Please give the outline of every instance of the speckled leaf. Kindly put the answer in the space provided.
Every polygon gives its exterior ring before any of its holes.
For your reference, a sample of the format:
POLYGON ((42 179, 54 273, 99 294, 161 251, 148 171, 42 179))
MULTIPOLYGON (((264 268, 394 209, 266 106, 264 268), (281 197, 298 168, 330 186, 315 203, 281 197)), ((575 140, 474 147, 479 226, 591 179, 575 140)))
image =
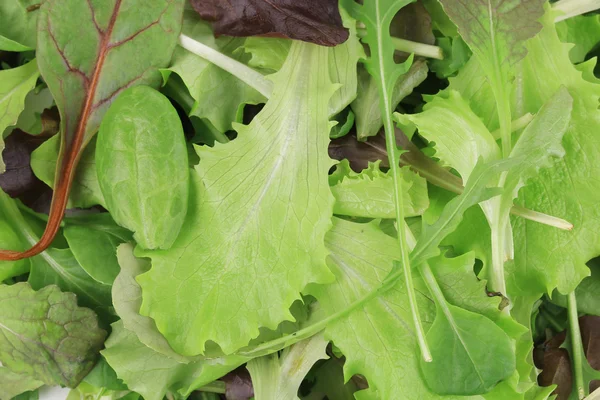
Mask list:
POLYGON ((153 249, 157 248, 168 249, 172 245, 180 231, 187 211, 188 201, 189 176, 187 150, 183 129, 177 112, 166 97, 159 92, 146 86, 139 86, 124 91, 109 109, 102 123, 96 148, 96 157, 98 178, 108 211, 118 224, 134 232, 134 239, 144 248, 153 249))
POLYGON ((275 91, 265 107, 248 126, 237 125, 238 139, 226 144, 216 144, 214 148, 197 148, 201 160, 192 176, 190 208, 183 229, 170 251, 140 251, 138 255, 152 258, 152 269, 138 278, 143 291, 142 314, 152 317, 175 351, 185 355, 197 355, 204 351, 206 341, 213 340, 227 353, 243 347, 253 338, 258 336, 260 327, 275 329, 280 322, 292 319, 289 308, 306 284, 312 282, 327 283, 332 277, 325 263, 326 251, 323 241, 325 233, 330 227, 334 200, 329 188, 327 174, 333 163, 327 153, 329 128, 327 105, 336 87, 328 80, 328 49, 314 45, 295 42, 281 71, 274 75, 275 91))
POLYGON ((11 286, 1 285, 0 290, 0 361, 15 372, 28 374, 50 385, 60 385, 75 387, 92 368, 99 351, 103 344, 106 332, 98 328, 97 317, 91 310, 77 307, 76 296, 71 293, 62 293, 57 286, 49 286, 36 293, 27 283, 19 283, 11 286))

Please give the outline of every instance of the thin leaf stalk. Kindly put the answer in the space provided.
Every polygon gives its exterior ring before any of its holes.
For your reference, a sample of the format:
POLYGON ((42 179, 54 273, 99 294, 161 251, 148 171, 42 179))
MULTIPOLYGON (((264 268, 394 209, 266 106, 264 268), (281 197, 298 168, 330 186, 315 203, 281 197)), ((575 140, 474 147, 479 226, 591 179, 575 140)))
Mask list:
POLYGON ((572 360, 572 364, 574 379, 575 390, 579 399, 583 399, 586 394, 583 372, 583 359, 582 350, 583 348, 578 316, 576 296, 574 291, 567 296, 567 303, 570 339, 572 360))
MULTIPOLYGON (((394 184, 394 197, 396 205, 395 209, 396 213, 396 223, 397 227, 403 227, 405 223, 404 206, 404 199, 402 195, 405 189, 400 172, 398 149, 396 145, 395 131, 391 115, 391 102, 382 77, 382 85, 380 85, 381 103, 385 111, 383 114, 384 127, 387 151, 394 184)), ((427 343, 424 329, 421 321, 416 298, 416 294, 414 286, 407 242, 406 230, 398 228, 398 239, 401 255, 401 264, 408 296, 409 304, 417 336, 417 339, 423 359, 427 362, 432 361, 431 353, 427 343)))

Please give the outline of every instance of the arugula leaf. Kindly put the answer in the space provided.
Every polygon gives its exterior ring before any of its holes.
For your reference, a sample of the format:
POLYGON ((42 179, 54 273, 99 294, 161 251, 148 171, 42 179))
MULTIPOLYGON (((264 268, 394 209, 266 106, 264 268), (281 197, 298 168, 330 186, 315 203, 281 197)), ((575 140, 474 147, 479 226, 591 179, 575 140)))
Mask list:
POLYGON ((544 0, 511 0, 507 2, 503 0, 478 0, 468 5, 460 0, 440 0, 445 12, 456 25, 461 36, 471 49, 489 80, 496 102, 500 124, 503 154, 506 158, 512 149, 510 130, 511 115, 510 102, 510 86, 511 70, 526 54, 524 42, 539 32, 541 26, 537 21, 543 14, 543 8, 544 0))
POLYGON ((50 246, 59 229, 60 222, 64 214, 77 163, 84 149, 96 132, 103 116, 111 102, 127 87, 141 84, 156 85, 160 84, 160 74, 156 68, 165 66, 169 62, 179 31, 183 0, 163 1, 149 3, 141 1, 122 7, 122 1, 94 3, 75 0, 48 0, 41 6, 39 19, 37 61, 43 78, 54 97, 61 116, 61 148, 56 174, 57 178, 47 226, 39 242, 24 252, 5 250, 0 252, 0 259, 11 260, 37 255, 50 246), (137 8, 137 13, 126 12, 132 7, 137 8), (73 36, 80 38, 76 43, 72 41, 73 36), (78 24, 69 23, 77 18, 78 24))
POLYGON ((276 353, 251 360, 247 363, 247 368, 251 375, 256 398, 287 400, 299 400, 298 393, 302 381, 313 365, 319 360, 328 358, 325 351, 328 344, 321 333, 308 339, 299 342, 285 349, 280 356, 276 353))
POLYGON ((5 367, 0 367, 0 400, 10 400, 23 393, 34 390, 42 386, 44 383, 31 377, 30 375, 21 373, 16 373, 5 367))
MULTIPOLYGON (((5 70, 0 70, 0 107, 3 111, 0 115, 0 156, 2 152, 4 148, 4 136, 3 132, 9 127, 16 124, 20 113, 22 112, 25 106, 25 99, 27 95, 35 86, 39 73, 36 61, 33 60, 22 66, 16 68, 5 70)), ((2 158, 0 157, 0 174, 5 172, 5 164, 2 158)))
POLYGON ((158 330, 154 321, 150 318, 140 315, 139 313, 142 302, 142 291, 135 278, 146 272, 150 269, 150 262, 146 259, 136 258, 133 252, 134 246, 128 242, 119 246, 117 250, 117 255, 120 268, 120 272, 113 285, 112 292, 113 304, 117 313, 120 317, 124 328, 136 334, 140 342, 147 346, 156 352, 161 354, 181 363, 188 363, 190 360, 174 351, 169 345, 167 341, 158 330))
MULTIPOLYGON (((419 371, 416 334, 410 322, 411 316, 410 311, 406 306, 406 289, 402 282, 397 282, 392 289, 351 312, 348 316, 330 323, 325 330, 325 337, 338 347, 346 357, 344 372, 347 379, 356 373, 366 377, 369 383, 369 391, 357 392, 357 398, 393 398, 398 392, 408 399, 433 399, 442 398, 429 390, 419 371)), ((337 280, 329 285, 309 285, 308 292, 319 300, 325 314, 330 315, 350 306, 358 299, 385 283, 399 252, 394 239, 382 232, 377 223, 359 224, 334 218, 334 226, 325 239, 331 252, 329 265, 337 280)), ((422 279, 414 277, 422 319, 428 326, 432 323, 435 310, 422 279)), ((455 307, 480 307, 487 302, 496 303, 495 299, 489 299, 483 289, 478 297, 458 298, 455 307)), ((454 260, 454 266, 463 265, 462 271, 468 271, 472 266, 473 256, 463 256, 462 261, 454 260)), ((469 280, 461 286, 472 293, 474 276, 467 274, 462 278, 469 280)), ((502 321, 499 310, 493 311, 489 307, 487 311, 495 320, 502 321)), ((457 285, 456 276, 446 281, 445 285, 457 285)), ((522 331, 508 325, 513 333, 522 331)), ((444 286, 444 276, 438 277, 444 286)), ((443 399, 457 398, 450 396, 443 399)))
POLYGON ((241 348, 258 335, 258 327, 275 328, 281 321, 293 319, 288 309, 308 282, 326 283, 332 277, 325 264, 326 250, 322 239, 330 226, 334 200, 327 181, 327 173, 332 163, 327 154, 329 127, 327 105, 336 88, 330 81, 327 73, 328 49, 308 44, 294 43, 283 69, 274 76, 275 90, 265 107, 248 126, 236 126, 240 137, 226 145, 216 144, 214 148, 196 148, 201 161, 192 175, 191 206, 180 236, 169 251, 140 251, 137 255, 152 258, 152 269, 138 278, 143 291, 142 314, 152 317, 175 351, 185 355, 196 355, 205 351, 205 341, 211 340, 219 344, 226 354, 241 348), (240 323, 234 330, 229 322, 236 318, 240 323), (270 307, 264 307, 264 296, 268 293, 270 307))
POLYGON ((165 355, 158 353, 141 343, 136 335, 123 327, 123 323, 119 321, 112 325, 112 333, 106 342, 106 349, 102 351, 102 355, 117 373, 118 377, 124 381, 130 389, 141 394, 145 400, 161 400, 169 392, 175 393, 186 398, 193 391, 213 381, 247 361, 247 358, 239 356, 228 356, 224 358, 201 360, 192 360, 186 365, 165 355))
MULTIPOLYGON (((370 57, 365 60, 365 66, 368 71, 376 80, 379 91, 379 102, 384 127, 388 157, 394 183, 394 197, 396 204, 396 224, 402 227, 404 222, 403 187, 399 169, 399 154, 396 144, 394 127, 391 115, 392 111, 392 94, 395 86, 400 76, 406 73, 412 62, 412 57, 402 65, 397 65, 393 57, 394 51, 393 41, 389 33, 392 20, 397 12, 412 1, 375 0, 361 6, 353 1, 348 6, 356 15, 358 20, 364 23, 366 27, 366 34, 363 40, 370 48, 370 57)), ((414 326, 418 333, 419 346, 425 360, 431 359, 419 314, 412 278, 412 274, 404 230, 400 230, 398 237, 398 242, 400 250, 402 269, 409 296, 409 302, 412 314, 414 326)))
POLYGON ((0 338, 0 361, 14 372, 28 374, 50 385, 57 384, 75 387, 91 369, 107 333, 98 328, 97 317, 91 310, 77 307, 75 294, 69 293, 62 293, 57 286, 48 286, 36 292, 26 283, 19 283, 11 286, 0 285, 0 330, 3 334, 0 338))
MULTIPOLYGON (((332 193, 336 201, 334 205, 334 214, 357 217, 378 218, 394 218, 396 204, 394 198, 393 178, 389 172, 385 173, 380 170, 380 162, 370 163, 367 169, 357 173, 351 170, 348 160, 342 160, 335 170, 329 177, 332 193)), ((427 194, 426 180, 404 167, 402 174, 405 190, 402 194, 404 198, 405 215, 409 217, 421 215, 429 205, 429 200, 427 194)))
MULTIPOLYGON (((82 208, 88 208, 97 205, 105 206, 106 203, 102 193, 98 179, 95 153, 96 147, 97 137, 93 137, 90 142, 82 153, 74 176, 71 190, 67 204, 67 207, 73 208, 77 207, 82 208)), ((31 166, 36 177, 51 187, 55 187, 55 172, 60 150, 60 136, 53 136, 37 148, 31 155, 31 166)))
MULTIPOLYGON (((358 72, 358 93, 356 99, 352 102, 351 106, 356 116, 356 127, 357 131, 356 135, 359 140, 364 140, 377 134, 383 125, 381 110, 379 104, 379 92, 377 81, 363 67, 359 67, 358 72)), ((395 109, 404 98, 412 93, 414 89, 424 81, 427 76, 428 71, 427 64, 424 60, 416 60, 407 72, 398 79, 392 92, 392 109, 395 109)))
POLYGON ((0 50, 19 52, 35 49, 36 45, 36 25, 39 12, 38 10, 40 3, 38 0, 5 0, 0 5, 0 50))
POLYGON ((96 151, 98 178, 106 203, 107 208, 116 222, 134 232, 134 238, 139 245, 148 249, 169 249, 174 242, 184 222, 188 204, 189 173, 187 151, 182 127, 176 111, 165 96, 151 88, 144 86, 138 86, 122 92, 106 114, 100 129, 96 151))

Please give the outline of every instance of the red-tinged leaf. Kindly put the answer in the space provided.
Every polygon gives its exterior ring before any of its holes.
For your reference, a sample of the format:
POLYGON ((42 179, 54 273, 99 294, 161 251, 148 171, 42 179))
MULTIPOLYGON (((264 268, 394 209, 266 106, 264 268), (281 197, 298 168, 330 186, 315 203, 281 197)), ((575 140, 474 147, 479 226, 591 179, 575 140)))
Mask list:
POLYGON ((83 149, 97 131, 102 118, 112 101, 126 88, 142 84, 158 87, 162 78, 157 68, 166 67, 170 61, 180 30, 184 0, 105 0, 101 1, 83 0, 46 0, 40 10, 38 32, 38 48, 37 57, 40 71, 54 97, 61 116, 61 148, 56 174, 54 195, 46 229, 40 241, 30 249, 23 252, 9 251, 0 251, 0 260, 15 260, 38 254, 50 245, 57 232, 64 213, 76 166, 83 149))
POLYGON ((337 0, 305 0, 301 1, 293 0, 191 0, 192 5, 203 19, 213 22, 213 28, 216 35, 243 36, 241 37, 261 35, 283 37, 310 42, 326 46, 334 46, 348 40, 349 32, 343 27, 337 0))

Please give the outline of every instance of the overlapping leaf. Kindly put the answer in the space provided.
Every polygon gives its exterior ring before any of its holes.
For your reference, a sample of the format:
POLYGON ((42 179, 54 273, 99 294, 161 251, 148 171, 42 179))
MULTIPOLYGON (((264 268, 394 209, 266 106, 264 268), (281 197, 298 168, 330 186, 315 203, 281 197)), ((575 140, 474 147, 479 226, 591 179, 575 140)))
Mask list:
POLYGON ((259 327, 275 328, 283 320, 292 319, 289 308, 306 284, 313 282, 327 283, 332 277, 325 264, 326 253, 323 238, 331 223, 333 200, 327 180, 327 173, 332 164, 327 153, 329 128, 327 104, 336 88, 330 81, 328 74, 328 50, 314 45, 295 43, 282 70, 274 77, 275 91, 265 107, 248 126, 237 126, 239 136, 235 141, 209 149, 197 149, 201 160, 192 178, 191 206, 181 233, 171 250, 139 253, 152 259, 152 269, 138 278, 143 290, 142 314, 152 317, 175 351, 185 355, 202 354, 207 340, 215 341, 227 354, 241 347, 259 334, 259 327))

